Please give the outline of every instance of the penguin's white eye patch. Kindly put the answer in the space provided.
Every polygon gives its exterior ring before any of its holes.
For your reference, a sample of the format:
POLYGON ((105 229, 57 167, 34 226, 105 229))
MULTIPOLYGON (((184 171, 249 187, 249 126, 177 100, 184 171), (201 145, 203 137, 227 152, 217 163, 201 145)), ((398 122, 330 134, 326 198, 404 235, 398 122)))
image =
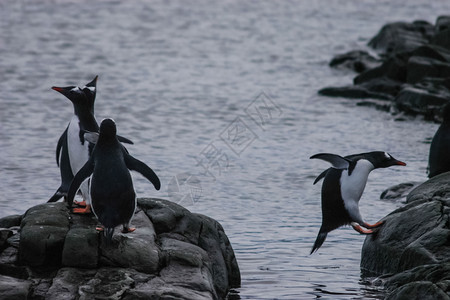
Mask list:
POLYGON ((76 92, 81 92, 80 88, 79 87, 75 87, 71 89, 71 91, 76 92))
POLYGON ((87 88, 88 89, 92 92, 95 92, 95 87, 89 87, 85 86, 83 89, 83 90, 87 88))
POLYGON ((391 159, 392 157, 386 152, 384 152, 385 156, 387 159, 391 159))

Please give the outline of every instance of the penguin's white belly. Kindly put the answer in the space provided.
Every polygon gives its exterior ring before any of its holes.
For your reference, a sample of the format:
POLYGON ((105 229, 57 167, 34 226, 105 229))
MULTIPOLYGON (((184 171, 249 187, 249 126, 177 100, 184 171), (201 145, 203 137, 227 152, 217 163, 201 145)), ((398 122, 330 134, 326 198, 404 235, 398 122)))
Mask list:
POLYGON ((83 145, 80 140, 80 134, 79 136, 80 129, 79 124, 79 120, 77 116, 74 116, 70 122, 67 134, 67 138, 69 158, 71 168, 74 175, 82 168, 89 158, 89 144, 86 140, 83 145))
POLYGON ((347 210, 356 208, 354 206, 358 207, 358 203, 362 195, 367 182, 368 177, 369 173, 374 169, 374 165, 367 160, 361 158, 357 163, 350 176, 348 174, 348 170, 343 170, 340 181, 341 189, 341 195, 345 206, 347 210))

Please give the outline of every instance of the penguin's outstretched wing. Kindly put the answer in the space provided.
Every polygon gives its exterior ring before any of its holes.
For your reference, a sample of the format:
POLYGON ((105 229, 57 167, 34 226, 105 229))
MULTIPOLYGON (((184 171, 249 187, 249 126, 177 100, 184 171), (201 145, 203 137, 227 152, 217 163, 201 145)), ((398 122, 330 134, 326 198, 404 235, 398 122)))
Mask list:
POLYGON ((329 170, 330 169, 327 169, 321 173, 315 180, 313 184, 314 185, 318 182, 323 178, 324 178, 329 170))
MULTIPOLYGON (((98 141, 99 133, 93 132, 85 131, 84 135, 84 139, 93 144, 96 144, 98 141)), ((132 141, 126 138, 121 136, 117 136, 117 138, 120 142, 130 144, 134 144, 132 141)))
POLYGON ((149 167, 144 163, 137 159, 136 159, 127 153, 125 147, 123 147, 124 151, 124 155, 125 163, 128 169, 136 171, 140 173, 151 182, 154 186, 156 190, 160 190, 160 181, 158 177, 150 167, 149 167))
POLYGON ((75 196, 75 195, 83 181, 87 178, 93 173, 94 167, 94 161, 91 157, 75 176, 69 188, 68 194, 67 196, 67 200, 69 208, 72 207, 73 200, 75 196))
MULTIPOLYGON (((313 155, 309 158, 312 159, 321 159, 330 163, 331 163, 333 168, 338 169, 347 169, 349 168, 352 161, 348 159, 335 154, 325 153, 321 153, 313 155)), ((318 176, 320 177, 322 174, 318 176)))

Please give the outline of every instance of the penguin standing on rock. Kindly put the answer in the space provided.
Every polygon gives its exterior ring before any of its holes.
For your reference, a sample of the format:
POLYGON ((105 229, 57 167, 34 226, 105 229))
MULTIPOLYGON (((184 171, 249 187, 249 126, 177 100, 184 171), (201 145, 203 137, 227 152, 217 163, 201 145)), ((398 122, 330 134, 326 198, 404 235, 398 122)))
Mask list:
MULTIPOLYGON (((54 202, 58 200, 63 196, 67 196, 67 192, 74 176, 88 160, 89 155, 93 148, 91 144, 84 139, 84 131, 98 132, 98 126, 94 114, 94 105, 96 93, 96 86, 98 75, 92 81, 82 88, 76 86, 60 87, 52 87, 52 89, 59 92, 65 96, 72 102, 74 109, 74 114, 66 129, 58 141, 56 152, 57 163, 60 168, 61 176, 61 184, 55 193, 48 202, 54 202)), ((74 209, 74 212, 82 213, 86 213, 90 212, 90 204, 88 188, 88 182, 85 182, 81 190, 81 193, 84 201, 80 203, 87 208, 80 208, 74 209)))
MULTIPOLYGON (((59 139, 56 150, 56 156, 57 164, 60 168, 61 178, 61 184, 53 196, 47 202, 53 202, 58 201, 61 197, 66 196, 71 182, 76 174, 88 160, 94 145, 85 140, 84 135, 85 132, 98 132, 99 128, 94 115, 94 105, 96 94, 96 86, 98 75, 92 81, 82 88, 76 86, 60 87, 52 87, 52 89, 59 92, 65 96, 72 102, 74 110, 74 114, 66 129, 59 139)), ((84 200, 78 204, 85 208, 74 208, 75 213, 90 213, 89 181, 82 184, 81 193, 84 200)), ((119 136, 120 141, 132 144, 133 143, 129 140, 119 136)))
POLYGON ((443 121, 434 136, 431 143, 429 155, 429 172, 428 177, 431 178, 442 173, 450 171, 450 108, 450 104, 447 104, 443 110, 443 121))
POLYGON ((380 168, 384 168, 396 165, 406 166, 405 163, 397 160, 386 152, 377 151, 372 152, 357 154, 344 157, 334 154, 324 153, 317 154, 310 157, 312 159, 322 159, 332 164, 332 167, 326 170, 317 177, 314 184, 323 178, 324 180, 322 187, 322 224, 318 235, 311 251, 311 254, 319 249, 325 240, 328 233, 333 230, 344 225, 350 225, 357 231, 362 234, 370 234, 374 232, 372 229, 381 226, 384 222, 378 222, 372 225, 364 222, 359 211, 359 201, 363 193, 370 172, 375 169, 380 168))
POLYGON ((116 123, 111 119, 106 119, 101 122, 99 134, 93 133, 86 133, 85 138, 96 145, 88 161, 75 176, 70 186, 68 194, 68 203, 70 207, 74 197, 82 182, 91 176, 90 191, 92 203, 92 210, 99 221, 105 228, 105 235, 109 243, 111 241, 115 227, 119 225, 123 226, 122 233, 134 232, 135 228, 130 228, 130 221, 134 214, 136 206, 136 196, 131 176, 129 170, 133 170, 139 172, 152 183, 158 191, 160 188, 160 180, 151 168, 144 163, 132 157, 125 148, 119 141, 116 134, 116 123))

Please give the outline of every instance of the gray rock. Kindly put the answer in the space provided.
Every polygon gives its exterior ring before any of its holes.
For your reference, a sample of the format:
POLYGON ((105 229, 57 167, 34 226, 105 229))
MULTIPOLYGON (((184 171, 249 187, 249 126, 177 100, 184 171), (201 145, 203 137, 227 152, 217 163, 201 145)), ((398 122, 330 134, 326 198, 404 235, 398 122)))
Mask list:
POLYGON ((104 238, 102 241, 100 251, 101 251, 100 264, 106 266, 118 266, 128 268, 132 268, 138 271, 146 273, 153 274, 157 272, 159 268, 159 262, 160 252, 159 248, 156 244, 155 239, 156 235, 152 223, 142 210, 134 216, 132 222, 137 229, 134 232, 125 234, 119 233, 114 235, 111 245, 106 245, 104 238))
POLYGON ((49 203, 30 208, 23 217, 18 234, 16 228, 0 229, 0 239, 5 250, 0 249, 0 273, 10 275, 16 278, 28 279, 27 284, 29 292, 24 296, 33 299, 224 299, 231 288, 240 286, 240 273, 234 253, 229 241, 219 223, 208 217, 190 212, 181 206, 162 199, 138 199, 138 208, 132 221, 135 231, 127 234, 116 232, 111 243, 106 244, 104 236, 96 231, 97 220, 91 215, 75 215, 69 212, 65 203, 49 203))
POLYGON ((406 82, 412 84, 417 83, 427 77, 432 77, 445 78, 450 76, 450 63, 446 62, 442 62, 441 60, 420 56, 411 56, 408 61, 406 69, 406 82))
POLYGON ((22 220, 21 227, 21 231, 19 249, 19 259, 20 263, 31 266, 57 266, 61 264, 62 251, 66 234, 69 229, 69 212, 65 203, 48 203, 33 207, 26 212, 22 220))
POLYGON ((0 275, 0 300, 24 300, 29 299, 29 294, 31 285, 30 281, 19 279, 7 276, 0 275))
POLYGON ((450 201, 450 171, 436 176, 413 189, 407 196, 407 204, 403 207, 396 210, 384 218, 385 224, 375 233, 366 237, 361 254, 361 268, 364 273, 384 277, 385 285, 390 293, 387 299, 447 299, 450 288, 450 261, 448 253, 450 253, 450 201))
POLYGON ((391 187, 382 192, 380 196, 381 201, 382 200, 394 200, 396 201, 404 199, 406 200, 407 195, 416 187, 420 184, 422 183, 420 182, 405 182, 407 183, 402 183, 391 187))
POLYGON ((329 64, 331 68, 332 67, 343 69, 348 69, 360 73, 376 67, 380 65, 381 61, 368 53, 367 51, 356 50, 352 51, 342 54, 338 55, 333 58, 329 64))
POLYGON ((0 228, 8 228, 16 226, 20 226, 22 215, 10 215, 12 216, 8 216, 1 218, 0 219, 0 228))

